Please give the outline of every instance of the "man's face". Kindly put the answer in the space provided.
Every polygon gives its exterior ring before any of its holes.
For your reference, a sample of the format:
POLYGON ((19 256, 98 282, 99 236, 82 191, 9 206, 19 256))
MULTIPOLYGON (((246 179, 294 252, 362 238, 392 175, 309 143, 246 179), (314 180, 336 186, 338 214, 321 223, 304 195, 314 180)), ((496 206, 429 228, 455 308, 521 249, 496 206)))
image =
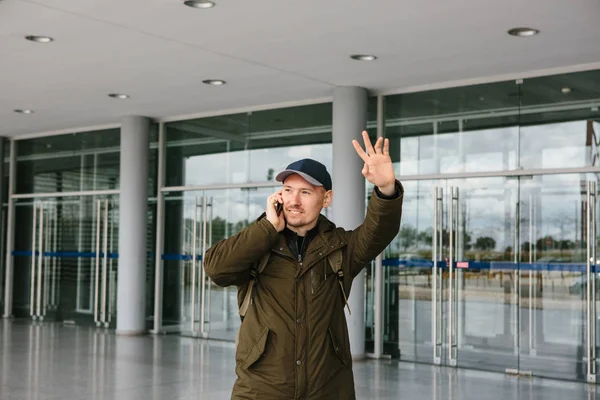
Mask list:
POLYGON ((285 179, 282 190, 282 195, 284 206, 284 213, 288 226, 296 228, 305 228, 312 229, 315 225, 322 208, 330 206, 332 196, 332 191, 327 191, 321 186, 314 186, 308 182, 298 174, 292 174, 285 179))

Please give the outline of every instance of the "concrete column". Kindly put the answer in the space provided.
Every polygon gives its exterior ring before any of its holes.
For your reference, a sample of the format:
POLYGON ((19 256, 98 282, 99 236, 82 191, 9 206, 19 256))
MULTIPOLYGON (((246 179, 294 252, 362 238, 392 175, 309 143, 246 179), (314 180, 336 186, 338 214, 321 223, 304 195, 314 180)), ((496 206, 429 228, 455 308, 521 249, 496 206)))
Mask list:
MULTIPOLYGON (((2 204, 4 204, 6 195, 6 187, 4 177, 5 173, 4 162, 5 144, 7 141, 5 137, 0 137, 0 155, 1 159, 0 166, 0 217, 3 213, 5 217, 0 219, 0 236, 0 256, 0 260, 4 260, 4 246, 6 234, 5 228, 6 224, 5 223, 8 213, 4 214, 2 204)), ((5 266, 3 261, 0 261, 0 303, 4 302, 4 283, 5 275, 4 268, 5 266)))
POLYGON ((146 259, 147 203, 149 136, 150 120, 144 117, 134 116, 127 116, 122 119, 121 135, 120 168, 119 230, 119 248, 117 296, 117 322, 116 333, 128 335, 143 334, 146 330, 145 317, 146 307, 145 303, 146 285, 146 259))
MULTIPOLYGON (((352 139, 357 139, 363 145, 361 132, 366 129, 367 107, 367 90, 359 87, 338 87, 334 89, 333 102, 333 122, 332 139, 333 147, 333 165, 332 172, 333 188, 332 221, 338 226, 348 229, 354 229, 363 222, 365 214, 365 179, 362 174, 363 161, 356 153, 351 143, 352 139)), ((364 305, 365 295, 365 273, 364 271, 354 279, 349 301, 352 315, 346 314, 349 331, 351 352, 354 359, 365 359, 365 309, 364 305)))

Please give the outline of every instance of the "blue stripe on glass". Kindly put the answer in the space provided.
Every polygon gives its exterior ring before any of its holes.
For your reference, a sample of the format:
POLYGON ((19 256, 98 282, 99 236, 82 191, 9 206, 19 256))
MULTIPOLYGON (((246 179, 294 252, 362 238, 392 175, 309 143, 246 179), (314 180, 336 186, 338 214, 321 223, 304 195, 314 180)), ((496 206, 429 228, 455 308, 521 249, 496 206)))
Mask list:
MULTIPOLYGON (((95 258, 98 253, 95 252, 60 251, 62 252, 43 252, 42 256, 45 257, 78 258, 95 258)), ((187 261, 192 260, 193 256, 188 254, 162 254, 162 260, 170 260, 187 261)), ((30 257, 33 255, 33 251, 29 250, 14 250, 11 254, 16 257, 30 257)), ((118 259, 119 253, 114 252, 108 254, 108 259, 118 259)), ((150 259, 155 259, 155 253, 147 253, 147 257, 150 259)), ((196 260, 201 261, 202 260, 202 256, 198 255, 196 260)), ((104 254, 102 251, 99 256, 104 258, 104 254)), ((39 256, 39 251, 36 251, 34 255, 39 256)))
MULTIPOLYGON (((174 261, 189 261, 193 259, 193 255, 189 254, 163 254, 162 257, 163 260, 174 261)), ((196 257, 197 261, 201 261, 202 260, 202 256, 201 255, 197 255, 196 257)))
MULTIPOLYGON (((464 270, 475 271, 485 270, 496 271, 510 271, 514 270, 527 271, 553 271, 576 272, 584 273, 587 269, 587 265, 583 263, 518 263, 502 261, 485 261, 481 262, 471 261, 464 261, 469 266, 464 270)), ((383 259, 383 267, 418 268, 433 268, 433 262, 429 260, 413 260, 383 259)), ((60 252, 43 252, 43 257, 78 258, 95 258, 97 253, 92 252, 62 251, 60 252)), ((166 261, 191 261, 194 257, 190 254, 164 253, 161 258, 166 261)), ((11 254, 16 257, 31 257, 33 253, 31 250, 14 250, 11 254)), ((120 253, 112 252, 107 254, 109 259, 118 259, 120 253)), ((448 265, 446 261, 437 261, 438 268, 447 268, 448 265)), ((591 272, 600 272, 600 266, 596 265, 591 268, 591 272)), ((149 252, 147 255, 149 259, 155 259, 155 253, 149 252)), ((202 255, 197 255, 196 261, 202 261, 202 255)), ((99 256, 104 258, 104 253, 100 252, 99 256)), ((34 255, 38 256, 40 252, 36 251, 34 255)))
MULTIPOLYGON (((61 252, 43 252, 42 255, 44 257, 51 257, 74 258, 95 258, 97 253, 93 252, 86 252, 66 251, 61 252)), ((24 251, 15 250, 11 254, 16 257, 30 257, 33 255, 33 251, 28 250, 24 251)), ((118 258, 118 253, 108 253, 108 258, 114 259, 118 258)), ((35 255, 38 256, 40 255, 39 251, 35 251, 35 255)), ((100 257, 104 257, 104 252, 99 253, 100 257)))
MULTIPOLYGON (((486 262, 464 261, 468 264, 466 270, 474 271, 481 270, 503 271, 510 270, 531 271, 555 271, 578 272, 586 272, 588 266, 584 263, 518 263, 501 261, 497 262, 492 261, 486 262)), ((409 260, 385 259, 382 266, 389 267, 414 268, 433 268, 433 261, 425 260, 409 260)), ((437 261, 438 268, 447 268, 447 261, 437 261)), ((600 266, 596 265, 591 267, 592 272, 600 271, 600 266)), ((454 262, 455 268, 458 262, 454 262)))

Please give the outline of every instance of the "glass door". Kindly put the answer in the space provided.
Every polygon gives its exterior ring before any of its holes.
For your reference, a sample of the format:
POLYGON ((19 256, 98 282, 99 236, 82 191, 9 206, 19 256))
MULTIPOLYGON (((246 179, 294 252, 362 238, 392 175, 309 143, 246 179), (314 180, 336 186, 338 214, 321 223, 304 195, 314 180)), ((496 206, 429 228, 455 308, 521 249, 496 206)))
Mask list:
POLYGON ((521 278, 520 293, 520 369, 522 373, 594 382, 597 371, 597 329, 598 319, 597 308, 599 283, 597 270, 598 258, 598 177, 593 174, 540 175, 521 180, 521 243, 522 255, 520 259, 521 278))
POLYGON ((178 331, 185 335, 213 338, 233 341, 240 324, 237 301, 237 287, 218 287, 206 276, 203 266, 203 255, 213 244, 234 234, 250 224, 263 213, 266 199, 274 190, 270 188, 239 188, 222 190, 177 192, 169 193, 165 196, 165 221, 163 261, 163 329, 178 331))
POLYGON ((405 186, 405 209, 403 213, 403 226, 394 244, 388 248, 384 263, 396 278, 385 283, 388 290, 398 287, 397 312, 388 301, 386 321, 394 321, 385 329, 389 335, 396 331, 400 358, 453 366, 461 366, 502 371, 518 368, 517 298, 515 289, 518 270, 515 248, 517 235, 515 206, 518 199, 518 183, 514 181, 496 177, 448 180, 407 182, 405 186))
POLYGON ((53 320, 68 323, 86 323, 107 327, 114 327, 116 307, 116 265, 118 238, 118 209, 115 197, 81 197, 68 198, 46 198, 19 200, 15 203, 15 220, 21 222, 15 226, 15 246, 13 251, 15 296, 13 306, 14 316, 28 316, 35 320, 53 320))
MULTIPOLYGON (((177 275, 179 283, 176 297, 178 301, 180 331, 184 334, 208 337, 207 300, 210 300, 209 290, 210 290, 203 267, 203 255, 207 248, 211 245, 209 237, 211 221, 210 215, 212 210, 212 205, 209 198, 203 193, 184 192, 182 197, 168 199, 166 204, 174 202, 181 213, 182 220, 177 235, 179 248, 174 252, 164 252, 163 259, 170 269, 175 269, 175 273, 170 270, 170 275, 177 275)), ((172 242, 165 237, 165 245, 172 246, 172 242)), ((173 276, 168 277, 173 280, 173 276)), ((167 207, 171 208, 172 204, 167 207)))
POLYGON ((433 315, 433 259, 438 257, 433 254, 434 218, 436 230, 442 220, 435 219, 437 214, 437 199, 432 197, 440 181, 411 181, 403 182, 405 192, 404 197, 402 222, 398 235, 384 252, 383 261, 384 313, 383 317, 384 353, 405 360, 424 362, 433 362, 434 340, 432 333, 434 321, 433 315))
POLYGON ((384 259, 385 294, 384 340, 386 353, 394 356, 393 344, 400 359, 505 372, 511 374, 544 376, 589 381, 595 381, 598 367, 598 314, 600 284, 598 246, 600 239, 598 231, 598 178, 592 174, 498 177, 406 182, 402 227, 397 237, 386 251, 384 259))
POLYGON ((434 333, 436 340, 435 362, 453 366, 460 366, 499 371, 511 370, 518 367, 518 313, 517 309, 518 267, 518 214, 516 207, 518 200, 518 183, 514 180, 498 177, 449 180, 444 187, 437 187, 437 216, 438 226, 434 231, 434 273, 432 293, 434 308, 434 333))

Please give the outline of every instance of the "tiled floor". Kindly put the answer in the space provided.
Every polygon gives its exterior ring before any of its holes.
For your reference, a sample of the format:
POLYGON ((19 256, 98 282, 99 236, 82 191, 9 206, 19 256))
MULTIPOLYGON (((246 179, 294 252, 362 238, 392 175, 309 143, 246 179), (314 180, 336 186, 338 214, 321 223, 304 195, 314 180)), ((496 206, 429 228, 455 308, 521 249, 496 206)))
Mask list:
MULTIPOLYGON (((64 326, 60 324, 33 324, 26 321, 0 320, 0 400, 59 400, 87 399, 118 400, 208 399, 213 400, 229 399, 234 377, 233 366, 234 352, 232 343, 218 342, 172 336, 118 337, 111 332, 86 328, 64 326)), ((430 399, 434 400, 467 399, 599 399, 600 387, 581 383, 512 377, 500 374, 388 361, 370 361, 355 363, 355 376, 358 399, 430 399)))

